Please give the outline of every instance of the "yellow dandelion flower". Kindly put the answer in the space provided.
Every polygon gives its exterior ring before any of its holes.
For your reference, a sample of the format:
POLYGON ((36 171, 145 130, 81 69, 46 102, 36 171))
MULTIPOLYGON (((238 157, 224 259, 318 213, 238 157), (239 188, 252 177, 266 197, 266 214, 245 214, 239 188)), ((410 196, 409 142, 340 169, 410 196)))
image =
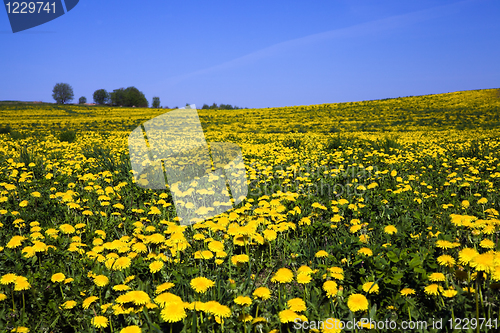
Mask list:
POLYGON ((60 308, 63 309, 70 309, 74 308, 77 304, 77 302, 73 300, 68 300, 70 301, 67 301, 62 304, 61 304, 60 308))
POLYGON ((361 254, 367 256, 372 256, 373 254, 372 250, 366 247, 364 247, 360 249, 356 252, 359 254, 361 254))
POLYGON ((94 282, 98 287, 102 287, 106 286, 109 282, 109 278, 104 275, 98 275, 93 278, 94 282))
POLYGON ((208 245, 209 250, 216 253, 224 250, 224 245, 222 242, 213 240, 214 241, 209 242, 208 245))
POLYGON ((212 281, 204 277, 199 277, 192 279, 190 283, 191 286, 195 292, 200 293, 205 293, 207 290, 215 285, 215 282, 212 281))
POLYGON ((360 294, 351 294, 348 299, 347 304, 349 308, 352 312, 360 311, 364 311, 368 309, 368 301, 364 295, 360 294))
POLYGON ((143 243, 139 242, 132 245, 132 250, 138 253, 146 253, 148 250, 147 246, 143 243))
POLYGON ((144 305, 150 302, 151 301, 149 296, 146 292, 138 290, 136 291, 128 291, 125 295, 125 296, 130 298, 132 303, 136 305, 144 305))
POLYGON ((457 295, 458 292, 456 290, 452 289, 447 289, 442 292, 442 294, 444 297, 451 298, 457 295))
POLYGON ((32 247, 33 251, 38 252, 43 252, 47 250, 47 245, 44 243, 40 241, 34 241, 34 243, 32 247))
POLYGON ((63 224, 58 228, 65 234, 72 234, 77 230, 71 225, 67 224, 63 224))
POLYGON ((16 281, 17 275, 12 273, 8 273, 8 274, 3 275, 1 279, 0 280, 0 284, 4 285, 8 284, 13 283, 16 281))
POLYGON ((477 203, 483 205, 487 203, 488 201, 488 199, 483 197, 477 201, 477 203))
POLYGON ((82 306, 84 309, 88 309, 91 304, 99 299, 98 297, 94 296, 90 296, 83 301, 82 306))
POLYGON ((99 328, 104 328, 108 327, 108 320, 106 317, 102 316, 97 316, 93 318, 92 317, 91 323, 94 327, 99 328))
POLYGON ((279 316, 281 323, 285 323, 294 322, 298 315, 297 313, 291 310, 287 309, 279 312, 279 316))
POLYGON ((107 238, 106 237, 106 233, 102 230, 96 230, 94 233, 101 237, 103 239, 107 238))
POLYGON ((429 295, 437 295, 443 290, 442 286, 441 286, 437 284, 433 284, 429 285, 424 288, 424 292, 429 295))
POLYGON ((449 241, 443 240, 437 240, 436 242, 436 246, 439 248, 446 249, 450 249, 455 247, 453 243, 449 241))
POLYGON ((475 293, 475 289, 471 287, 464 287, 463 290, 467 292, 474 293, 475 293))
POLYGON ((239 296, 234 299, 234 301, 235 303, 242 306, 247 306, 251 305, 252 301, 253 300, 249 297, 247 296, 239 296))
POLYGON ((65 280, 66 278, 64 274, 62 273, 56 273, 52 275, 51 280, 51 281, 55 283, 57 282, 61 282, 65 280))
POLYGON ((298 274, 296 279, 299 284, 307 284, 311 282, 312 281, 312 277, 307 273, 300 273, 298 274))
POLYGON ((27 239, 26 237, 22 236, 13 236, 9 242, 7 243, 6 247, 9 248, 16 248, 22 245, 22 242, 27 239))
POLYGON ((297 271, 298 274, 304 273, 305 274, 312 274, 313 272, 313 270, 309 267, 305 265, 302 265, 297 271))
POLYGON ((167 292, 166 292, 157 296, 154 300, 154 301, 162 307, 163 307, 167 304, 179 304, 183 303, 182 299, 178 296, 174 294, 167 292))
POLYGON ((267 319, 263 317, 257 317, 252 320, 252 324, 260 323, 261 322, 266 323, 267 321, 267 319))
POLYGON ((414 289, 409 288, 405 288, 400 291, 400 292, 402 296, 407 296, 414 295, 416 293, 414 289))
POLYGON ((480 243, 479 245, 483 248, 490 249, 494 249, 496 246, 495 242, 492 241, 488 239, 483 239, 480 243))
POLYGON ((231 316, 231 310, 230 308, 215 301, 210 301, 212 302, 207 302, 207 306, 208 312, 215 316, 223 318, 227 318, 231 316))
POLYGON ((116 303, 123 304, 132 302, 132 300, 129 295, 126 294, 118 296, 115 300, 116 303))
POLYGON ((493 234, 496 230, 496 226, 492 224, 487 224, 489 225, 485 225, 482 231, 485 234, 489 235, 493 234))
POLYGON ((107 309, 111 307, 112 307, 113 304, 111 303, 105 303, 107 304, 103 304, 101 307, 101 312, 102 314, 106 313, 107 309))
POLYGON ((327 256, 329 255, 326 251, 322 250, 321 250, 319 251, 315 254, 316 259, 317 258, 329 257, 327 256))
POLYGON ((491 271, 492 279, 495 281, 500 281, 500 265, 498 265, 492 270, 491 271))
POLYGON ((338 286, 336 282, 330 280, 323 283, 323 289, 327 294, 327 295, 329 298, 335 296, 338 292, 338 286))
POLYGON ((287 307, 291 310, 295 312, 301 312, 306 310, 306 303, 300 298, 295 298, 287 301, 287 307))
POLYGON ((480 254, 474 249, 472 248, 465 248, 460 251, 459 252, 459 263, 463 265, 469 264, 473 259, 475 257, 480 254))
POLYGON ((338 204, 342 206, 347 204, 350 202, 347 200, 342 198, 342 200, 341 198, 338 202, 338 204))
POLYGON ((155 293, 158 294, 164 293, 163 292, 168 290, 173 287, 174 287, 174 283, 168 282, 166 282, 156 287, 155 293))
POLYGON ((370 237, 368 235, 364 234, 360 235, 359 238, 360 242, 365 243, 367 243, 369 241, 370 237))
POLYGON ((249 262, 249 258, 248 255, 244 254, 239 254, 241 255, 236 255, 231 257, 231 263, 234 265, 236 265, 244 263, 249 262))
POLYGON ((116 259, 113 264, 112 267, 113 270, 120 270, 120 271, 129 267, 130 267, 131 263, 131 259, 127 257, 121 257, 117 259, 116 259))
POLYGON ((205 260, 211 259, 215 256, 214 255, 211 251, 207 250, 202 250, 204 251, 199 251, 195 252, 194 257, 196 259, 207 259, 205 260))
POLYGON ((435 282, 445 281, 446 279, 444 274, 442 273, 432 273, 428 278, 430 281, 435 282))
POLYGON ((352 233, 355 233, 361 229, 362 229, 362 225, 354 225, 352 226, 351 226, 349 230, 351 234, 352 233))
POLYGON ((263 231, 263 235, 266 240, 270 242, 276 239, 277 237, 277 232, 273 230, 267 229, 263 231))
POLYGON ((201 234, 202 233, 198 233, 194 235, 193 234, 193 239, 196 240, 204 240, 206 238, 205 235, 201 234))
POLYGON ((127 279, 126 277, 123 283, 126 284, 135 279, 135 275, 130 275, 132 276, 128 276, 127 279))
POLYGON ((256 298, 261 298, 262 300, 266 300, 270 298, 271 296, 271 292, 268 288, 264 287, 259 287, 254 291, 252 295, 256 298))
POLYGON ((15 285, 14 290, 17 291, 27 290, 31 288, 31 284, 28 282, 27 278, 22 276, 18 276, 15 281, 14 283, 15 285))
POLYGON ((128 326, 120 330, 120 333, 142 333, 142 329, 139 326, 135 325, 131 325, 133 326, 128 326))
POLYGON ((120 291, 124 291, 132 289, 128 286, 123 284, 119 284, 114 286, 113 285, 113 290, 120 291))
MULTIPOLYGON (((328 275, 334 278, 339 280, 343 280, 344 277, 343 276, 344 272, 342 268, 340 267, 335 267, 335 266, 327 269, 328 273, 328 275)), ((345 260, 343 259, 343 264, 345 260)))
POLYGON ((442 255, 437 258, 437 260, 438 264, 442 266, 452 267, 454 266, 456 262, 454 258, 452 256, 448 255, 442 255))
POLYGON ((293 272, 287 268, 280 268, 274 275, 271 279, 271 282, 276 283, 288 283, 292 281, 293 281, 293 272))
POLYGON ((155 273, 159 271, 164 267, 164 263, 161 261, 155 260, 157 261, 152 262, 149 266, 149 268, 151 273, 155 273))
POLYGON ((488 273, 495 267, 494 261, 495 257, 494 253, 488 252, 490 253, 486 253, 480 254, 474 257, 470 263, 471 268, 472 266, 477 271, 484 271, 488 273))
POLYGON ((165 322, 171 323, 178 322, 185 318, 186 318, 187 315, 183 306, 179 306, 179 304, 177 303, 168 303, 170 304, 165 304, 164 308, 162 309, 160 314, 162 318, 165 322))
POLYGON ((397 233, 397 228, 393 225, 389 225, 385 227, 384 230, 385 233, 391 235, 397 233))
POLYGON ((253 317, 251 315, 242 313, 238 316, 238 320, 243 322, 247 322, 252 321, 253 317))

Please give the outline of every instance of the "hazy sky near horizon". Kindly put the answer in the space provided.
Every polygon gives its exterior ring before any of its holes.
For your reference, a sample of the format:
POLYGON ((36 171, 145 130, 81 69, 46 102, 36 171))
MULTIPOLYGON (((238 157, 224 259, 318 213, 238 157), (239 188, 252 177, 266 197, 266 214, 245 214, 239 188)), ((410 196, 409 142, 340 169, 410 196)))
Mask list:
POLYGON ((249 1, 234 0, 174 1, 159 0, 137 1, 112 1, 82 0, 73 10, 50 22, 22 32, 12 33, 5 8, 0 10, 0 100, 42 101, 52 102, 52 87, 59 82, 68 83, 73 87, 76 103, 81 95, 91 102, 93 91, 103 88, 109 91, 123 87, 135 86, 144 93, 150 104, 154 95, 160 97, 162 106, 184 106, 187 102, 201 107, 203 103, 222 103, 254 108, 330 103, 388 98, 500 87, 500 0, 432 1, 369 0, 249 1))

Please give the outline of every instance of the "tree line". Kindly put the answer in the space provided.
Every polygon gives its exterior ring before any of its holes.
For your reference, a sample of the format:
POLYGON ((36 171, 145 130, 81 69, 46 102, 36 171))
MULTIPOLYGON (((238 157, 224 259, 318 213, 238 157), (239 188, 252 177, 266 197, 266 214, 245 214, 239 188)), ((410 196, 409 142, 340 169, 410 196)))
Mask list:
MULTIPOLYGON (((135 87, 132 86, 127 88, 121 88, 108 92, 104 89, 98 89, 93 94, 93 99, 96 104, 103 105, 117 106, 134 107, 148 107, 149 103, 144 94, 135 87)), ((54 86, 52 96, 58 104, 64 104, 73 100, 74 98, 73 88, 68 83, 59 83, 54 86)), ((219 104, 214 103, 211 105, 203 104, 202 109, 209 109, 230 110, 243 109, 236 106, 233 107, 231 104, 219 104)), ((152 108, 160 108, 160 97, 153 97, 152 102, 152 108)), ((87 103, 87 98, 83 96, 79 98, 79 104, 83 104, 87 103)), ((166 105, 164 108, 168 108, 166 105)), ((173 107, 176 109, 179 107, 173 107)))
MULTIPOLYGON (((148 107, 149 103, 144 94, 135 87, 133 87, 115 89, 111 92, 108 92, 104 89, 98 89, 93 94, 93 99, 96 104, 103 105, 121 106, 132 107, 132 106, 139 107, 148 107)), ((52 96, 58 104, 64 104, 73 100, 74 98, 73 88, 68 83, 59 83, 54 86, 52 96)), ((153 107, 160 108, 160 102, 159 97, 153 97, 153 107)), ((87 103, 87 98, 83 96, 79 98, 79 104, 83 104, 87 103)))
MULTIPOLYGON (((125 89, 123 88, 116 89, 109 93, 104 89, 100 89, 95 91, 93 95, 94 102, 98 104, 109 104, 114 106, 139 107, 148 107, 149 104, 143 93, 136 88, 132 86, 125 89)), ((159 107, 159 97, 158 99, 158 103, 155 103, 155 99, 153 99, 153 107, 159 107)))
POLYGON ((210 106, 206 104, 203 104, 202 109, 213 109, 226 110, 230 110, 243 109, 245 108, 241 108, 235 105, 234 107, 230 104, 222 104, 218 105, 215 103, 214 103, 210 106))

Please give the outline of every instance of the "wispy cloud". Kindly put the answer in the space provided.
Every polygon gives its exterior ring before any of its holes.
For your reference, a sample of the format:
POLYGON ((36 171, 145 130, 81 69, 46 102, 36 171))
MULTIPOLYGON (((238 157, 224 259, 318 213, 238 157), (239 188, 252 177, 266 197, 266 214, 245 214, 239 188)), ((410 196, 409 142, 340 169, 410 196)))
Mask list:
POLYGON ((341 38, 354 38, 363 36, 374 35, 387 31, 392 31, 398 28, 437 18, 456 10, 465 3, 469 3, 474 0, 466 0, 447 5, 438 6, 427 9, 381 19, 355 25, 349 27, 336 29, 278 43, 226 62, 200 70, 185 74, 168 78, 164 83, 173 84, 202 75, 238 67, 257 62, 257 61, 294 50, 309 45, 341 38))

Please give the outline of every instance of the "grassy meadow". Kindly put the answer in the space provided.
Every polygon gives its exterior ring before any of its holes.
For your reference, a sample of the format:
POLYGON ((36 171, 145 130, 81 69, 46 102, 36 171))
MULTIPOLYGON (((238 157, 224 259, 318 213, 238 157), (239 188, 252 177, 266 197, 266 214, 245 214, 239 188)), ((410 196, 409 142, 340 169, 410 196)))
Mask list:
MULTIPOLYGON (((127 137, 136 126, 169 110, 44 104, 0 103, 0 332, 350 332, 362 330, 326 324, 362 320, 430 323, 411 332, 471 331, 492 332, 500 331, 500 247, 498 239, 500 227, 500 89, 491 89, 371 101, 260 109, 222 110, 197 110, 208 142, 234 142, 242 148, 249 188, 248 198, 229 212, 187 227, 179 224, 169 190, 148 190, 137 186, 130 170, 127 137), (433 328, 432 321, 442 319, 443 329, 433 328)), ((373 333, 391 330, 371 326, 373 333)), ((404 332, 400 326, 393 332, 404 332)))

